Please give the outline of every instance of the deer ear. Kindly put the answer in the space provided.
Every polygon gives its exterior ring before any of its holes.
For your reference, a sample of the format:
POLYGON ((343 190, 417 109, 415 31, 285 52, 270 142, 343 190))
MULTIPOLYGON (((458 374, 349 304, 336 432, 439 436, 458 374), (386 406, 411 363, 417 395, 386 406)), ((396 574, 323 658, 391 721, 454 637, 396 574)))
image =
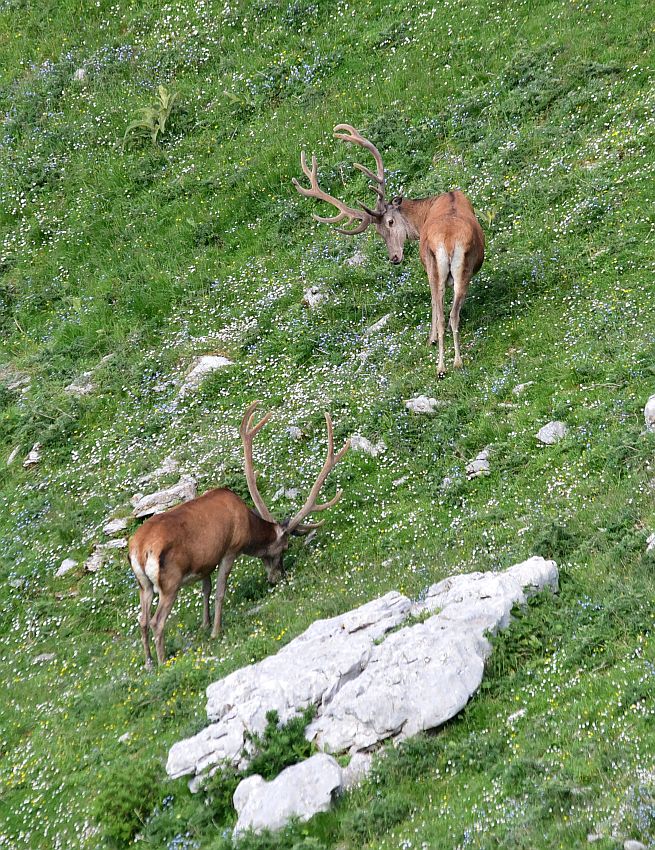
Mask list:
POLYGON ((401 206, 403 200, 403 196, 395 196, 392 201, 392 205, 395 207, 400 207, 400 204, 401 206))

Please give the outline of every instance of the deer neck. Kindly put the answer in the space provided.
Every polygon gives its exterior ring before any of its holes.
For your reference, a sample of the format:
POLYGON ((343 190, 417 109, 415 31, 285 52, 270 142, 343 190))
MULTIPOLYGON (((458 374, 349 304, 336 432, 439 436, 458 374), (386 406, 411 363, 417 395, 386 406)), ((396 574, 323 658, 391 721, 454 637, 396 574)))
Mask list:
POLYGON ((280 526, 276 523, 265 520, 252 510, 249 510, 248 516, 249 526, 248 545, 242 550, 245 554, 259 557, 267 552, 270 546, 275 543, 280 535, 280 526))
POLYGON ((420 234, 429 212, 432 199, 427 198, 417 200, 403 199, 400 209, 407 224, 407 238, 413 241, 420 239, 420 234))

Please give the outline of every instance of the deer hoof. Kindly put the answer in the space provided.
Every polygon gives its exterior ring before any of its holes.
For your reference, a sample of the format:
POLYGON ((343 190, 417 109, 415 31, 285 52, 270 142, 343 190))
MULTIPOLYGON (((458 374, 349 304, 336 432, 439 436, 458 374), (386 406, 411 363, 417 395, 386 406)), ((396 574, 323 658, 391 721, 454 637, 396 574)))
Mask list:
POLYGON ((446 373, 444 369, 439 369, 437 373, 437 376, 440 381, 446 377, 446 373))
POLYGON ((463 366, 462 360, 460 359, 454 361, 454 368, 457 369, 461 369, 463 366))

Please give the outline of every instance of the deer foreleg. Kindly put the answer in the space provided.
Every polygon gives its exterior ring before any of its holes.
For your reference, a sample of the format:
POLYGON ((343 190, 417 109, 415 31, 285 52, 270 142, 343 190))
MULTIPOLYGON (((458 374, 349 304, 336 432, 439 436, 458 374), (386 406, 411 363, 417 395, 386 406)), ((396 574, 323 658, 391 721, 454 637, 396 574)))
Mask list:
POLYGON ((214 623, 211 635, 212 638, 216 638, 220 632, 222 627, 222 608, 228 577, 234 562, 236 556, 225 556, 219 566, 215 591, 215 600, 214 623))
POLYGON ((203 627, 209 628, 210 624, 210 599, 212 587, 212 583, 211 576, 206 576, 203 580, 202 584, 203 600, 203 627))

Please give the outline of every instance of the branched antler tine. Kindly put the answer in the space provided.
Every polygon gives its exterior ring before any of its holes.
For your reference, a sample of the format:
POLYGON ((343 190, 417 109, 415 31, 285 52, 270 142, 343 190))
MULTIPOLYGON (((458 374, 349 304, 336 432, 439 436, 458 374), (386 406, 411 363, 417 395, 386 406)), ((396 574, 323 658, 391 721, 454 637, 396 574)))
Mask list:
POLYGON ((249 405, 243 416, 239 431, 244 449, 244 470, 249 491, 255 505, 263 519, 271 522, 275 521, 259 493, 256 481, 256 473, 253 466, 252 445, 253 438, 270 419, 270 412, 263 417, 257 425, 252 426, 255 410, 260 402, 256 401, 249 405))
POLYGON ((339 139, 361 146, 370 152, 376 161, 377 169, 377 174, 375 179, 382 184, 384 181, 384 167, 382 157, 376 146, 371 142, 362 136, 352 125, 344 124, 338 124, 333 129, 334 136, 339 139), (347 131, 342 133, 340 130, 347 131))
POLYGON ((305 175, 310 180, 310 188, 302 187, 296 179, 292 177, 292 182, 299 193, 306 197, 312 197, 330 204, 337 208, 339 212, 334 216, 321 216, 313 214, 314 219, 322 223, 335 224, 346 219, 348 224, 356 220, 362 222, 354 231, 336 230, 350 235, 362 232, 367 228, 371 220, 369 216, 347 205, 320 189, 317 175, 318 169, 316 157, 312 154, 312 162, 311 169, 307 164, 306 156, 303 150, 301 156, 301 167, 305 175))
MULTIPOLYGON (((359 163, 354 163, 353 166, 356 170, 357 169, 366 175, 370 179, 380 184, 384 184, 384 178, 381 178, 365 166, 359 163)), ((370 187, 376 191, 380 191, 376 187, 372 186, 370 187)))
MULTIPOLYGON (((344 218, 348 218, 347 213, 341 212, 336 215, 327 217, 312 214, 312 217, 316 220, 322 223, 336 223, 344 218)), ((353 218, 349 218, 350 222, 353 218)))
POLYGON ((363 219, 361 224, 356 227, 356 228, 348 230, 343 228, 336 228, 336 232, 346 235, 356 235, 365 231, 368 227, 370 223, 370 218, 367 217, 363 219))
POLYGON ((338 491, 332 499, 322 504, 317 504, 316 500, 321 489, 330 472, 343 456, 350 446, 349 439, 335 456, 334 450, 333 427, 330 414, 326 412, 325 416, 327 428, 328 446, 326 459, 305 503, 298 513, 290 521, 287 527, 290 532, 297 528, 310 513, 327 509, 337 503, 342 495, 342 491, 338 491))

